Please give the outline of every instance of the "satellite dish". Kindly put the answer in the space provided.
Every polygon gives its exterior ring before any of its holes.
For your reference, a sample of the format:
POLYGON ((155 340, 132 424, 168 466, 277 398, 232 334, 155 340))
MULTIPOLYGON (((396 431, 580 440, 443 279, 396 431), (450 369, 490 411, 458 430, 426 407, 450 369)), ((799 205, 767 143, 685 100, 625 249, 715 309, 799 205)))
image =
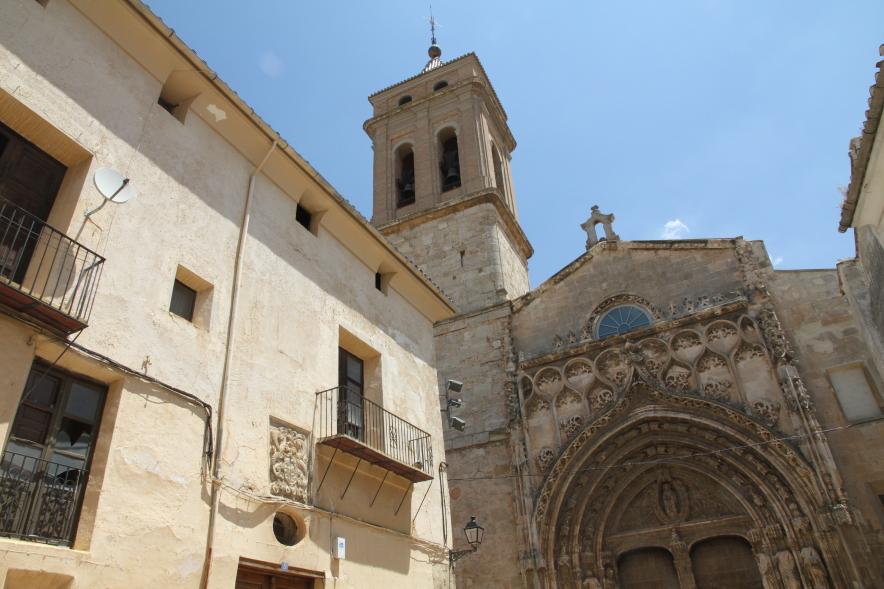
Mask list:
POLYGON ((130 200, 136 196, 136 192, 129 179, 124 177, 118 172, 109 168, 101 168, 94 173, 94 183, 99 192, 109 201, 121 204, 130 200))

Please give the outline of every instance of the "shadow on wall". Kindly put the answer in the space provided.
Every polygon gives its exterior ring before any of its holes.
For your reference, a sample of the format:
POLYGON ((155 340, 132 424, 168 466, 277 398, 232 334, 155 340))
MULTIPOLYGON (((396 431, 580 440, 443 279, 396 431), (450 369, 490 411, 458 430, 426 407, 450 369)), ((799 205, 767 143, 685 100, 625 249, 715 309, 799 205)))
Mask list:
POLYGON ((72 576, 42 571, 37 571, 17 569, 9 569, 6 575, 4 589, 68 589, 72 586, 74 578, 72 576))

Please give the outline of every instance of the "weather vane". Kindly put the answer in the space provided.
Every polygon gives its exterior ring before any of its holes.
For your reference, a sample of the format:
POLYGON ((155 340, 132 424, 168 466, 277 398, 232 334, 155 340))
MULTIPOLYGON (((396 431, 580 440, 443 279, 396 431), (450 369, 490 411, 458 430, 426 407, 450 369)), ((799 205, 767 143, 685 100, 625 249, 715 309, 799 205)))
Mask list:
POLYGON ((435 33, 436 26, 436 22, 433 15, 432 8, 432 4, 429 5, 430 11, 430 17, 429 21, 431 26, 431 44, 436 45, 437 43, 435 33))

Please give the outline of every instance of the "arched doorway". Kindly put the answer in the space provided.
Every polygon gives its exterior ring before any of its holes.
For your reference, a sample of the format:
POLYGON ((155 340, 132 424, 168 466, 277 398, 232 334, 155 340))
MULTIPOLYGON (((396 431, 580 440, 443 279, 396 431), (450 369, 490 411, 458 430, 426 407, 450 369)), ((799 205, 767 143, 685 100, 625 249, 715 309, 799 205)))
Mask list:
POLYGON ((716 537, 696 543, 690 553, 693 573, 697 589, 762 589, 763 583, 750 544, 740 537, 716 537))
POLYGON ((679 583, 672 556, 667 550, 660 548, 643 548, 626 553, 618 559, 618 567, 620 579, 620 587, 624 589, 679 589, 679 583))

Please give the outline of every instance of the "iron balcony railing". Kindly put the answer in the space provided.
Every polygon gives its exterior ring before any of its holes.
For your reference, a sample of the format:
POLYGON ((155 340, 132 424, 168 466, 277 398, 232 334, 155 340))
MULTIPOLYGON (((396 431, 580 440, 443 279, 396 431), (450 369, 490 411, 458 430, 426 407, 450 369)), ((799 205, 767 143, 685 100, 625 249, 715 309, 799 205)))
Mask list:
POLYGON ((0 463, 0 535, 29 540, 69 546, 72 542, 87 477, 86 470, 6 451, 0 463))
POLYGON ((32 214, 0 197, 0 301, 17 311, 32 315, 67 333, 81 329, 87 325, 105 259, 100 255, 70 238, 32 214))
POLYGON ((433 463, 431 438, 430 434, 365 398, 357 391, 342 386, 317 393, 317 439, 322 443, 342 437, 358 442, 360 447, 350 450, 339 444, 332 444, 369 461, 400 473, 407 477, 412 478, 400 465, 409 470, 417 470, 432 479, 433 463), (367 448, 371 452, 365 452, 362 448, 367 448), (390 460, 395 461, 398 465, 391 464, 390 460))

